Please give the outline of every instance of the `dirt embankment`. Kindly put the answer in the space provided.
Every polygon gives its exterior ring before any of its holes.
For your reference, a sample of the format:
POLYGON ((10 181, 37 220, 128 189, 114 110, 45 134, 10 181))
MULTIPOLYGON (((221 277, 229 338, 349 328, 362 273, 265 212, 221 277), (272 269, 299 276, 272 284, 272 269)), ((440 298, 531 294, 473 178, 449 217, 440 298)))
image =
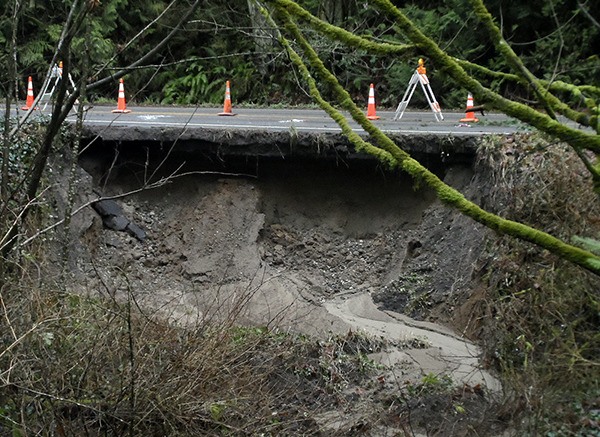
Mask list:
MULTIPOLYGON (((454 311, 468 293, 472 264, 478 253, 483 230, 473 222, 443 207, 431 191, 417 187, 403 175, 387 173, 370 161, 341 162, 266 160, 250 170, 253 176, 196 173, 174 179, 154 189, 142 191, 117 200, 125 215, 148 234, 143 243, 128 234, 103 228, 101 220, 90 212, 85 238, 93 263, 80 258, 80 270, 93 288, 101 286, 95 274, 99 272, 103 286, 117 292, 128 287, 139 292, 136 299, 182 323, 235 312, 240 323, 250 323, 321 336, 358 330, 406 345, 416 338, 425 341, 428 346, 376 358, 402 368, 406 376, 417 380, 429 372, 452 374, 456 382, 483 383, 498 390, 497 382, 478 365, 478 349, 451 329, 430 322, 452 323, 454 311)), ((106 197, 135 191, 149 172, 124 159, 108 173, 92 157, 81 162, 94 177, 96 186, 106 197)), ((456 166, 443 169, 444 180, 458 188, 468 188, 472 175, 468 166, 456 166)))
MULTIPOLYGON (((264 326, 278 330, 298 332, 324 338, 353 331, 383 340, 388 347, 368 357, 386 367, 378 393, 398 393, 397 382, 420 384, 429 375, 450 380, 455 385, 497 394, 501 389, 497 380, 481 365, 479 348, 451 326, 467 326, 470 320, 458 310, 470 293, 472 266, 480 251, 484 230, 472 221, 442 206, 431 191, 417 186, 403 175, 386 172, 370 161, 265 160, 233 163, 230 167, 219 161, 219 173, 209 172, 205 161, 183 168, 190 174, 171 178, 153 189, 137 191, 153 170, 127 156, 102 161, 91 155, 82 157, 80 164, 91 176, 83 176, 84 185, 105 196, 122 196, 115 200, 126 218, 144 231, 145 241, 138 241, 137 234, 112 230, 91 207, 76 218, 73 229, 82 243, 73 248, 73 271, 78 272, 74 287, 119 297, 131 293, 139 306, 179 324, 189 324, 213 318, 236 318, 237 323, 264 326)), ((438 166, 444 181, 468 193, 472 189, 472 171, 468 165, 438 166)), ((355 422, 357 411, 336 411, 333 423, 324 410, 322 429, 340 429, 355 422)), ((179 162, 167 162, 153 180, 170 175, 179 162)), ((363 395, 368 410, 374 408, 369 395, 363 395)))
MULTIPOLYGON (((478 435, 495 435, 509 423, 487 394, 501 388, 480 360, 480 349, 466 338, 470 332, 482 334, 482 320, 503 320, 490 312, 490 318, 474 317, 472 309, 487 303, 473 287, 482 271, 472 272, 476 264, 484 270, 488 261, 496 267, 487 271, 501 280, 529 275, 521 269, 531 254, 528 248, 499 264, 489 245, 497 244, 480 225, 441 205, 432 193, 398 174, 392 174, 363 159, 287 159, 210 156, 197 156, 182 167, 176 158, 163 163, 160 173, 145 164, 157 157, 147 154, 131 155, 122 150, 115 160, 86 155, 80 162, 90 175, 82 175, 81 194, 92 198, 91 190, 117 199, 115 205, 107 205, 102 218, 90 208, 73 219, 73 241, 84 243, 72 247, 73 271, 80 273, 73 288, 135 299, 141 309, 189 326, 197 321, 235 317, 236 323, 268 326, 276 336, 281 331, 295 331, 330 340, 341 333, 348 338, 362 338, 359 332, 381 341, 376 348, 363 349, 370 359, 388 366, 368 387, 353 386, 343 393, 353 399, 351 411, 334 405, 314 417, 320 430, 355 429, 361 411, 393 411, 393 421, 400 417, 392 407, 401 404, 411 419, 421 417, 417 428, 431 436, 429 425, 435 419, 436 435, 459 435, 446 424, 462 425, 462 435, 472 435, 469 420, 476 419, 478 435), (433 386, 447 388, 451 382, 455 392, 434 393, 427 401, 413 397, 415 387, 433 386), (130 231, 138 228, 142 232, 118 232, 106 228, 107 222, 130 231), (151 190, 138 190, 142 184, 163 181, 151 190), (126 218, 106 220, 115 210, 126 218), (493 430, 478 427, 485 421, 493 422, 493 430), (444 398, 446 415, 440 415, 440 398, 444 398), (484 258, 480 257, 485 240, 488 244, 484 258), (510 268, 521 275, 504 276, 510 268)), ((501 208, 506 216, 547 217, 513 200, 514 188, 535 192, 536 186, 548 186, 541 177, 547 172, 528 172, 540 159, 534 142, 517 152, 509 138, 498 152, 485 157, 498 165, 472 167, 458 162, 433 162, 435 171, 444 181, 484 207, 501 208), (504 177, 515 163, 520 165, 512 176, 504 177)), ((551 200, 568 185, 557 178, 557 183, 541 193, 551 200)), ((548 158, 547 169, 565 158, 559 146, 548 158)), ((541 275, 554 263, 535 263, 534 272, 541 275)), ((384 429, 371 435, 390 435, 390 429, 384 429)), ((580 215, 567 213, 562 215, 576 221, 580 215)), ((510 310, 516 324, 523 318, 510 310)), ((576 173, 562 175, 570 181, 576 173)), ((378 423, 374 415, 367 422, 378 423)))

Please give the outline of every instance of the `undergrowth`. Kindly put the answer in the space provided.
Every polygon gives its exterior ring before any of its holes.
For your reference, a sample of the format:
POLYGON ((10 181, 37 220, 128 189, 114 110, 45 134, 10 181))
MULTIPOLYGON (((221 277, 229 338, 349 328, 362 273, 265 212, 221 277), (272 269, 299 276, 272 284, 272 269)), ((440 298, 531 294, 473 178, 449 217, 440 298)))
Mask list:
MULTIPOLYGON (((488 241, 487 255, 478 268, 486 291, 484 303, 475 316, 480 322, 479 337, 484 339, 488 360, 501 371, 508 395, 503 414, 527 435, 568 436, 600 436, 600 334, 600 278, 531 245, 508 237, 488 241)), ((489 178, 485 195, 489 208, 494 207, 505 217, 527 223, 565 239, 577 242, 579 237, 595 240, 600 239, 600 207, 585 168, 577 156, 563 144, 550 142, 542 135, 532 134, 488 142, 480 152, 479 172, 489 178)))
MULTIPOLYGON (((306 337, 259 328, 236 326, 235 313, 222 320, 201 321, 186 327, 176 326, 159 316, 142 310, 131 291, 126 299, 109 296, 87 297, 62 291, 59 284, 42 286, 37 278, 5 278, 0 295, 0 435, 114 436, 283 435, 315 435, 319 428, 313 416, 347 403, 346 386, 374 379, 378 368, 366 355, 383 347, 382 343, 352 332, 320 341, 306 337)), ((21 273, 37 270, 24 259, 21 273)))

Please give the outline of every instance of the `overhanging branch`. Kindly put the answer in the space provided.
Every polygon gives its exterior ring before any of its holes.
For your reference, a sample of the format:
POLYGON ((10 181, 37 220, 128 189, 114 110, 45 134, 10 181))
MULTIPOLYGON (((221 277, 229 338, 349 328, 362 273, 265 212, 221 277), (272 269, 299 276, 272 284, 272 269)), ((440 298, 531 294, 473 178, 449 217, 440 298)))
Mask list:
MULTIPOLYGON (((324 81, 328 84, 336 95, 339 103, 343 108, 349 111, 353 119, 363 127, 375 140, 382 149, 391 154, 398 163, 399 167, 417 180, 423 181, 433 189, 441 201, 457 209, 468 216, 491 229, 535 244, 600 276, 600 258, 592 253, 567 243, 551 235, 523 224, 500 217, 484 210, 464 197, 461 193, 449 186, 399 147, 373 124, 354 103, 348 94, 338 82, 334 75, 327 69, 285 9, 276 6, 277 16, 291 35, 301 47, 310 64, 324 81)), ((299 56, 291 54, 292 59, 299 67, 308 81, 312 91, 316 91, 316 86, 303 62, 299 56)))

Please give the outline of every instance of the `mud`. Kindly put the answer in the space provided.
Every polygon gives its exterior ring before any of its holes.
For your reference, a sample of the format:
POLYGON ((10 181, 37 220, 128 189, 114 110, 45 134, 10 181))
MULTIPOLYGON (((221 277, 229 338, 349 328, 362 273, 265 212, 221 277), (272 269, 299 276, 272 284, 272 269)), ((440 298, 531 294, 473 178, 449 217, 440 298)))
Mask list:
MULTIPOLYGON (((105 226, 101 217, 89 206, 73 219, 74 246, 72 252, 73 289, 124 299, 129 292, 143 311, 188 326, 208 320, 227 319, 242 324, 264 326, 274 330, 303 333, 324 339, 351 331, 384 340, 387 347, 368 356, 386 367, 381 379, 418 385, 428 374, 450 379, 454 386, 485 391, 488 400, 501 395, 501 385, 480 360, 481 350, 459 331, 470 323, 465 304, 472 292, 473 264, 478 257, 486 231, 467 218, 443 206, 429 190, 418 185, 404 175, 383 169, 372 160, 340 158, 330 159, 201 156, 173 153, 167 158, 141 149, 122 150, 116 155, 92 149, 81 156, 81 201, 97 199, 98 195, 113 198, 126 218, 146 232, 144 241, 105 226)), ((480 191, 469 164, 446 164, 436 155, 429 160, 432 169, 449 184, 476 198, 480 191)), ((328 410, 318 420, 324 430, 356 423, 359 409, 335 412, 335 420, 328 420, 328 410)), ((388 384, 376 397, 396 396, 398 384, 388 384)), ((375 396, 361 396, 367 410, 376 408, 375 396)), ((479 402, 482 413, 490 406, 479 402)))
MULTIPOLYGON (((88 287, 118 294, 127 288, 137 290, 137 301, 180 324, 215 317, 235 317, 240 322, 323 337, 355 330, 403 344, 402 354, 392 350, 375 358, 401 370, 407 379, 418 380, 429 372, 449 374, 457 384, 485 384, 492 391, 500 390, 497 381, 478 363, 479 348, 446 326, 462 322, 454 317, 454 307, 460 305, 470 291, 471 263, 476 259, 483 236, 481 227, 442 206, 431 191, 415 185, 407 176, 386 171, 370 160, 236 159, 214 163, 215 157, 190 163, 190 156, 174 154, 156 170, 130 150, 113 159, 100 160, 92 153, 84 156, 80 163, 93 177, 92 184, 105 196, 126 196, 116 199, 126 217, 144 230, 148 238, 142 243, 131 236, 103 227, 102 220, 90 211, 82 238, 92 259, 78 258, 80 277, 88 287), (404 345, 416 340, 428 346, 407 351, 404 345), (188 175, 172 177, 175 168, 188 175), (155 188, 139 190, 159 180, 155 188)), ((468 191, 472 175, 469 165, 445 166, 439 161, 433 166, 449 184, 468 191)))

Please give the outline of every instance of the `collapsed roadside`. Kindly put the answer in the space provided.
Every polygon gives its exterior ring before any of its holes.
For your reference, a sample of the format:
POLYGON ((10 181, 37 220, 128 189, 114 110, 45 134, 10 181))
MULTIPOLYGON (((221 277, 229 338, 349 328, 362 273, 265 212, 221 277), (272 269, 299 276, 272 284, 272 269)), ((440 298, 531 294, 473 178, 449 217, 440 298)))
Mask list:
MULTIPOLYGON (((579 327, 591 326, 589 303, 576 296, 594 297, 591 278, 529 247, 494 237, 469 220, 441 206, 430 193, 420 191, 397 175, 381 177, 380 169, 350 170, 339 176, 303 167, 256 178, 198 175, 118 200, 125 215, 145 229, 149 240, 142 244, 131 235, 108 230, 90 208, 75 221, 70 273, 75 275, 67 284, 68 308, 58 295, 39 293, 38 303, 53 295, 51 309, 60 311, 60 318, 32 336, 29 352, 40 351, 49 369, 74 368, 72 363, 83 359, 96 378, 110 374, 129 394, 110 384, 98 384, 84 372, 59 395, 28 378, 14 386, 18 397, 30 397, 33 389, 70 402, 57 404, 63 426, 89 426, 110 416, 115 431, 170 428, 182 433, 246 430, 331 435, 387 435, 391 432, 459 435, 473 428, 492 436, 522 416, 508 406, 517 405, 531 417, 552 407, 521 397, 526 383, 542 374, 546 384, 566 362, 545 368, 546 359, 552 354, 560 333, 590 335, 579 327), (484 384, 459 380, 448 371, 385 367, 393 355, 399 365, 419 352, 431 359, 432 349, 427 336, 384 338, 367 336, 347 319, 334 316, 342 308, 348 318, 394 323, 408 315, 413 329, 425 327, 450 339, 465 336, 483 343, 485 354, 477 366, 503 372, 504 397, 493 398, 484 384), (565 274, 574 275, 571 299, 544 308, 537 317, 520 317, 528 299, 562 291, 550 285, 565 274), (174 384, 169 396, 186 386, 198 399, 189 411, 175 411, 157 395, 159 386, 170 386, 183 375, 190 375, 184 386, 174 384), (254 386, 252 375, 259 375, 265 408, 259 413, 246 403, 254 386), (576 309, 583 323, 562 329, 555 316, 576 309), (214 375, 225 391, 197 376, 207 363, 223 372, 214 375), (365 318, 366 296, 373 297, 380 307, 365 318), (99 355, 116 364, 103 368, 92 364, 99 355), (455 327, 455 333, 428 324, 434 320, 455 327), (90 319, 90 331, 73 322, 82 317, 90 319), (71 391, 75 388, 92 401, 91 408, 71 391), (71 351, 71 355, 52 356, 54 350, 71 351), (205 355, 222 357, 225 361, 206 361, 205 355), (291 332, 317 335, 314 340, 291 332), (83 302, 76 297, 85 294, 92 298, 83 302), (239 324, 259 327, 237 329, 239 324), (549 324, 538 332, 540 321, 549 324), (495 406, 504 400, 506 409, 495 406)), ((528 220, 541 220, 548 210, 555 214, 562 185, 540 184, 535 175, 555 178, 555 159, 566 160, 569 155, 557 145, 548 146, 536 138, 505 139, 482 151, 478 168, 455 167, 445 172, 445 180, 482 202, 492 195, 508 216, 528 211, 528 220), (541 210, 532 210, 530 204, 515 204, 514 189, 530 190, 541 210)), ((122 193, 135 185, 138 172, 130 172, 131 163, 122 162, 111 170, 119 176, 108 183, 98 172, 96 181, 81 173, 89 189, 101 186, 107 195, 122 193)), ((598 211, 581 208, 574 214, 563 214, 566 232, 586 234, 598 211)), ((591 375, 592 349, 586 349, 570 371, 577 371, 582 383, 591 375)), ((574 402, 577 391, 569 392, 554 381, 549 387, 574 402)), ((37 396, 32 404, 43 410, 48 396, 37 396)), ((570 160, 568 179, 580 174, 570 160)), ((570 199, 558 205, 574 212, 570 199)), ((579 401, 592 411, 588 395, 579 401)), ((580 194, 575 199, 593 205, 580 194)))

